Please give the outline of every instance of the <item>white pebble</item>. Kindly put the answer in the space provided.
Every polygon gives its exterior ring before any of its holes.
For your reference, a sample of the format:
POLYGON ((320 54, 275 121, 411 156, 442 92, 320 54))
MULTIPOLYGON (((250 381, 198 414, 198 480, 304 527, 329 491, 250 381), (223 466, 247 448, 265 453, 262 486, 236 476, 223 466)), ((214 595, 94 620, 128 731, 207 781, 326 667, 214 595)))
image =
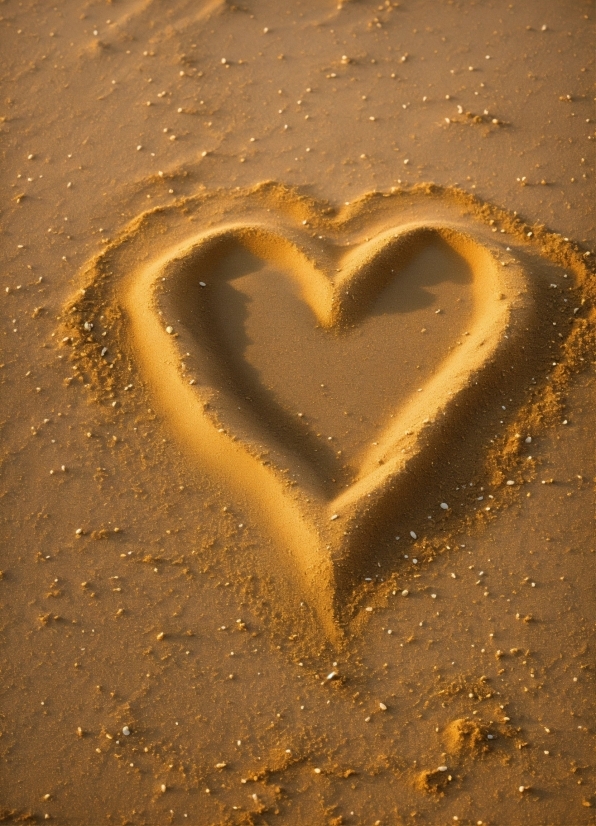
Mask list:
POLYGON ((403 589, 405 590, 402 590, 401 594, 403 597, 407 597, 409 595, 409 591, 407 589, 403 589))
POLYGON ((173 327, 171 326, 167 326, 166 329, 166 333, 170 334, 171 335, 174 331, 173 327))
POLYGON ((444 510, 448 510, 449 507, 447 503, 444 502, 440 504, 440 507, 444 510))
POLYGON ((509 486, 511 486, 515 484, 514 480, 509 480, 505 483, 509 486))
POLYGON ((379 702, 379 706, 380 710, 385 711, 387 710, 387 706, 382 702, 379 702))
POLYGON ((128 736, 131 734, 131 731, 129 727, 128 726, 124 726, 122 730, 123 735, 128 736))
POLYGON ((417 535, 414 531, 410 531, 410 535, 412 539, 417 539, 417 535))

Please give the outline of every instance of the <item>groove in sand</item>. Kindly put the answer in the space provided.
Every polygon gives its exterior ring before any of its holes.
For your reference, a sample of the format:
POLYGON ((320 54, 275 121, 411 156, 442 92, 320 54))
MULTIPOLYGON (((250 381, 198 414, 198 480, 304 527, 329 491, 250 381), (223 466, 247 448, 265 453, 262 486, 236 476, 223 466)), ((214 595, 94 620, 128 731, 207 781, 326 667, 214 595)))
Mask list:
MULTIPOLYGON (((456 445, 448 436, 455 429, 473 425, 476 405, 531 322, 533 303, 526 269, 513 259, 504 268, 490 247, 456 225, 399 222, 348 250, 331 240, 316 244, 305 231, 280 222, 224 224, 175 247, 128 279, 123 296, 130 322, 134 351, 161 409, 186 448, 232 489, 249 497, 279 544, 289 549, 306 590, 330 634, 335 627, 339 587, 399 506, 405 490, 426 471, 430 455, 447 462, 456 445), (323 355, 316 342, 326 339, 329 350, 339 350, 360 333, 346 375, 368 348, 382 345, 391 329, 397 335, 383 379, 385 411, 378 433, 365 422, 347 441, 347 454, 319 438, 283 393, 295 380, 282 369, 279 351, 261 343, 260 363, 250 364, 247 354, 260 332, 266 335, 267 289, 282 291, 281 303, 303 304, 302 334, 316 332, 308 348, 287 342, 304 369, 297 397, 305 399, 304 379, 316 374, 323 355), (451 286, 443 296, 450 306, 437 315, 454 315, 462 293, 466 300, 460 326, 436 346, 419 391, 402 392, 417 380, 416 369, 398 364, 407 342, 416 361, 421 332, 414 342, 408 315, 418 324, 415 302, 410 307, 399 293, 441 284, 451 286), (260 300, 260 313, 252 320, 251 337, 241 327, 260 300), (277 387, 262 383, 266 373, 277 387)), ((362 403, 360 386, 339 381, 346 403, 362 403)), ((378 365, 370 364, 369 381, 373 386, 378 365)), ((317 415, 316 395, 311 400, 312 418, 317 415)), ((335 404, 335 414, 341 418, 343 404, 335 404)), ((434 309, 435 294, 426 296, 434 309)))

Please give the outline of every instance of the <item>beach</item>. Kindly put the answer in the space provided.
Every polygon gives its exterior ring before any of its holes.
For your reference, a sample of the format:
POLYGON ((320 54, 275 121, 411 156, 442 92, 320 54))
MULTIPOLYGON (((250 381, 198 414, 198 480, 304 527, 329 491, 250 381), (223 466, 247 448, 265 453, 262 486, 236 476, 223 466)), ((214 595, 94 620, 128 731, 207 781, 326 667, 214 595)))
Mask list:
POLYGON ((590 3, 418 2, 122 0, 50 4, 0 3, 3 78, 2 147, 1 559, 2 657, 0 748, 0 821, 70 824, 404 824, 499 826, 580 826, 594 821, 594 669, 594 214, 593 7, 590 3))

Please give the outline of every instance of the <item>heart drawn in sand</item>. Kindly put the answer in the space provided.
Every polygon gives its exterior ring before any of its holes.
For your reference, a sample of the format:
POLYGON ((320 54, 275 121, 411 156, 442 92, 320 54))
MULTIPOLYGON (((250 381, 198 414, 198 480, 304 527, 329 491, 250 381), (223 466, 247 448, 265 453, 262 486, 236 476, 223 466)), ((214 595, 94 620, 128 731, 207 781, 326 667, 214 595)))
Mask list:
POLYGON ((409 223, 380 229, 360 239, 315 237, 298 223, 255 221, 223 224, 197 236, 136 273, 128 285, 125 299, 136 355, 156 399, 184 445, 228 485, 256 504, 263 524, 288 548, 321 615, 332 617, 334 589, 398 509, 413 479, 429 471, 435 460, 448 461, 454 428, 473 421, 480 394, 493 385, 503 359, 511 356, 519 331, 526 328, 532 309, 525 269, 513 260, 504 268, 494 248, 457 224, 409 223))

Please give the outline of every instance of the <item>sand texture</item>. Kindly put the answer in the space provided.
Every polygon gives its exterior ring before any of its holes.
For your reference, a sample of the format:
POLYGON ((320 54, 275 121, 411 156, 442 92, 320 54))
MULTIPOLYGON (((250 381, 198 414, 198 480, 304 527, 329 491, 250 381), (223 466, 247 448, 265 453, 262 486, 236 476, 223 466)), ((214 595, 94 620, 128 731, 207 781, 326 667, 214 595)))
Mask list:
POLYGON ((101 0, 53 5, 0 2, 4 67, 2 257, 2 472, 0 821, 72 824, 218 824, 577 826, 593 823, 596 792, 593 758, 594 482, 594 366, 596 362, 591 7, 588 3, 326 2, 101 0))

